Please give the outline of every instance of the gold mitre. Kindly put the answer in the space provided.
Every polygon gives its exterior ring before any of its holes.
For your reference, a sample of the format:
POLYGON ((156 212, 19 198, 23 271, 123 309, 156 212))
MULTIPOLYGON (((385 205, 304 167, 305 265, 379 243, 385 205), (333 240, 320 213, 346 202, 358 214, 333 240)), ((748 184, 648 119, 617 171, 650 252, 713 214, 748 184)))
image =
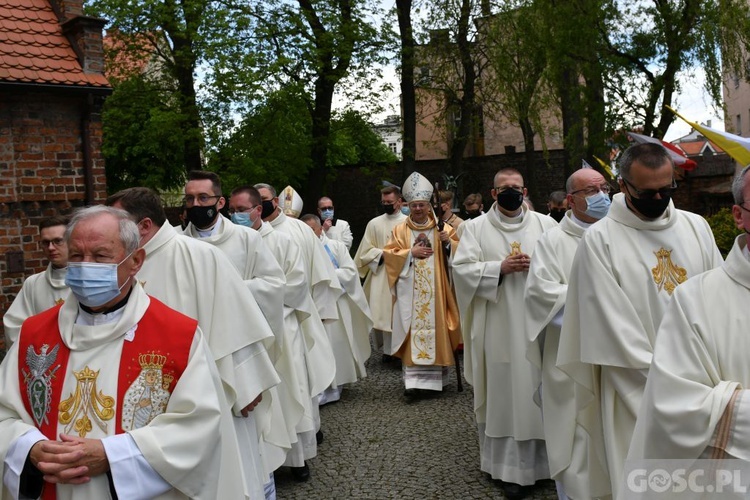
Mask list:
POLYGON ((303 201, 299 194, 290 186, 286 186, 283 190, 280 198, 282 210, 285 215, 298 219, 303 209, 303 201))
POLYGON ((139 363, 142 369, 152 369, 161 370, 166 362, 167 360, 166 356, 160 355, 153 352, 149 353, 139 354, 139 363))
POLYGON ((407 203, 414 201, 430 201, 433 193, 433 187, 428 179, 417 172, 413 172, 405 181, 402 188, 402 193, 407 203))

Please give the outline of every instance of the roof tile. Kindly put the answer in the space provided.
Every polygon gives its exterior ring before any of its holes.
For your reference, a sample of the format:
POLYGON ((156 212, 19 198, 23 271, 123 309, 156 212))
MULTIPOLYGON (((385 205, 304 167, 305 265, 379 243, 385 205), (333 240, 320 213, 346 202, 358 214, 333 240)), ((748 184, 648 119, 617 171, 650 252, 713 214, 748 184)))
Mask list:
POLYGON ((57 17, 48 0, 0 0, 0 81, 87 86, 110 87, 107 80, 102 74, 89 74, 84 72, 70 43, 63 33, 57 17))

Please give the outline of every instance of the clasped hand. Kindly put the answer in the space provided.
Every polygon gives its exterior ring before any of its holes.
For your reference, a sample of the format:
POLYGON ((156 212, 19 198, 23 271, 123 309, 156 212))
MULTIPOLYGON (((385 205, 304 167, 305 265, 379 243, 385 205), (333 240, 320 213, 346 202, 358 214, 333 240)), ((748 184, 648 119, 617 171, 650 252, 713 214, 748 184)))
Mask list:
POLYGON ((45 481, 51 483, 83 484, 89 482, 91 478, 107 472, 110 467, 101 439, 90 439, 60 434, 60 441, 44 440, 36 443, 31 447, 30 458, 32 463, 43 475, 45 481))
POLYGON ((411 251, 413 258, 424 259, 430 257, 434 253, 433 249, 427 246, 422 242, 418 242, 412 247, 411 251))
POLYGON ((501 274, 506 275, 513 273, 528 271, 530 264, 530 256, 524 253, 518 253, 520 254, 509 255, 501 264, 501 274))

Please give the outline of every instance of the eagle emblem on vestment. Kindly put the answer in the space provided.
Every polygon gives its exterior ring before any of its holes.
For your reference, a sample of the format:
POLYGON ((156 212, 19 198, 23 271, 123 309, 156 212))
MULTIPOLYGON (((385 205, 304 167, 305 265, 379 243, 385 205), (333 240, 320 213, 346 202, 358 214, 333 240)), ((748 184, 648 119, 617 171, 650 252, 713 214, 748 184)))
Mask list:
POLYGON ((687 270, 673 263, 671 257, 672 250, 666 250, 663 246, 659 251, 653 252, 657 258, 657 266, 651 269, 653 278, 659 291, 666 290, 670 296, 677 286, 687 280, 687 270))
POLYGON ((49 344, 43 344, 38 354, 32 345, 27 348, 26 357, 26 369, 23 369, 24 381, 26 385, 27 396, 32 412, 32 416, 38 427, 49 422, 47 416, 50 410, 51 402, 51 381, 60 366, 50 369, 56 360, 59 349, 59 344, 49 351, 49 344))

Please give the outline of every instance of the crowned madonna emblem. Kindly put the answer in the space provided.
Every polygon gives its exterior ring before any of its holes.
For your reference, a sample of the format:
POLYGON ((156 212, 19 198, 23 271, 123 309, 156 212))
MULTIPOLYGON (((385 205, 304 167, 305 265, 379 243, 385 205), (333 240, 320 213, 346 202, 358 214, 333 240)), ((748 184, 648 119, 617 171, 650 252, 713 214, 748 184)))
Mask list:
POLYGON ((517 241, 515 241, 510 244, 511 250, 510 255, 512 256, 521 254, 521 243, 517 241))
POLYGON ((115 399, 97 390, 97 379, 101 370, 93 371, 86 365, 82 371, 72 371, 77 381, 75 392, 59 403, 59 422, 66 425, 64 432, 68 434, 74 431, 81 437, 85 437, 93 428, 93 422, 105 433, 107 432, 107 422, 115 416, 115 399))
POLYGON ((654 252, 657 258, 657 266, 651 269, 654 281, 659 291, 665 290, 671 296, 676 286, 687 280, 687 270, 678 266, 672 262, 671 255, 672 251, 662 247, 659 251, 654 252))
POLYGON ((174 379, 173 375, 164 373, 163 369, 168 357, 154 352, 139 355, 139 362, 141 369, 138 377, 130 386, 123 397, 122 428, 127 431, 143 427, 147 425, 157 416, 164 413, 171 394, 168 389, 174 379))

